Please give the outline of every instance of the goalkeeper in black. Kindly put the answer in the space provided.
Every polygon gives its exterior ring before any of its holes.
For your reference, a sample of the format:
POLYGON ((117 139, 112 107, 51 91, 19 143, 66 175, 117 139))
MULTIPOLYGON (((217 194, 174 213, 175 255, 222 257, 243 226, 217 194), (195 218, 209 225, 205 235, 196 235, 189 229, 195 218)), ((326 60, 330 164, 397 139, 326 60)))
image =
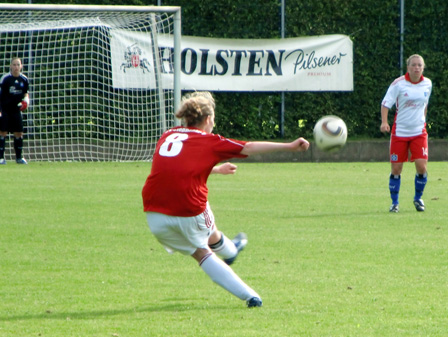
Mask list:
POLYGON ((29 82, 26 76, 21 73, 22 67, 22 63, 20 58, 16 57, 12 59, 10 66, 10 72, 3 75, 0 80, 0 164, 7 164, 4 156, 6 139, 8 132, 13 133, 14 137, 14 148, 16 156, 16 164, 27 164, 27 161, 22 157, 23 139, 23 123, 22 112, 28 108, 29 102, 29 97, 28 92, 29 86, 29 82))

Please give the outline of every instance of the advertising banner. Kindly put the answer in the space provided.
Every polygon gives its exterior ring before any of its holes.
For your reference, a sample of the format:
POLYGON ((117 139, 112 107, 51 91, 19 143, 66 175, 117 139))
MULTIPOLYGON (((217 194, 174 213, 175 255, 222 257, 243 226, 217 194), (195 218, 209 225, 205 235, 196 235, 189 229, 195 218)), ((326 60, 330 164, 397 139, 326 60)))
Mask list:
MULTIPOLYGON (((350 38, 344 35, 326 35, 320 36, 280 39, 221 39, 183 36, 181 43, 181 90, 238 91, 353 91, 353 47, 350 38)), ((125 35, 112 33, 111 46, 114 77, 114 87, 124 87, 153 88, 155 82, 154 61, 151 44, 147 36, 140 36, 135 33, 125 35)), ((156 45, 161 56, 158 61, 161 76, 172 73, 172 40, 163 37, 156 45)), ((172 86, 172 81, 164 78, 163 85, 172 86)))

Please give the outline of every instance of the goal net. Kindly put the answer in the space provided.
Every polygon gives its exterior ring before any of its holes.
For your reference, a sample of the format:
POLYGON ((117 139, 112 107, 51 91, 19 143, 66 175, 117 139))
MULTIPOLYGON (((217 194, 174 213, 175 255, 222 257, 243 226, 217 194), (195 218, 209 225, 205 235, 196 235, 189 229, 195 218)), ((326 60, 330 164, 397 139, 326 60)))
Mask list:
MULTIPOLYGON (((0 69, 2 74, 8 72, 12 57, 20 57, 23 65, 22 73, 29 78, 30 86, 30 107, 23 113, 24 125, 24 157, 32 161, 128 161, 151 160, 156 141, 165 130, 175 124, 174 113, 180 101, 179 77, 180 67, 180 7, 124 6, 0 5, 0 69)), ((12 138, 7 141, 5 159, 15 159, 12 138)))

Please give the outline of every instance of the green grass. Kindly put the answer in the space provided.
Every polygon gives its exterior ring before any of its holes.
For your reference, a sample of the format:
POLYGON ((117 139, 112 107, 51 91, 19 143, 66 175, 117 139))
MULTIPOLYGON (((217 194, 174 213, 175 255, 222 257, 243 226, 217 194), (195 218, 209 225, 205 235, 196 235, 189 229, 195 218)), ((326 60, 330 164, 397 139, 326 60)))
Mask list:
POLYGON ((389 214, 388 163, 338 163, 240 164, 236 176, 210 176, 210 201, 219 228, 231 237, 241 230, 249 235, 249 244, 233 266, 234 270, 263 297, 263 308, 247 309, 244 303, 213 284, 192 259, 176 254, 168 255, 150 233, 142 210, 140 192, 150 168, 149 163, 31 163, 25 167, 9 163, 0 170, 0 337, 29 336, 113 336, 117 337, 174 336, 311 336, 319 337, 376 336, 446 336, 448 329, 448 256, 447 252, 448 232, 447 218, 448 182, 446 163, 429 163, 429 180, 424 197, 428 211, 418 214, 412 205, 414 168, 410 163, 405 165, 402 180, 400 214, 389 214))

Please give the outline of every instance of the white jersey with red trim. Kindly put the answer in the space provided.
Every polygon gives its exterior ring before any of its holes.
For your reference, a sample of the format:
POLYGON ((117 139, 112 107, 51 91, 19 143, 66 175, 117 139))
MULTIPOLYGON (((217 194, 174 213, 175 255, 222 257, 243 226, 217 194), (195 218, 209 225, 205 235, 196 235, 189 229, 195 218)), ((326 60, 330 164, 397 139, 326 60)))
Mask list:
POLYGON ((426 133, 426 118, 425 113, 432 90, 432 83, 430 79, 422 76, 419 82, 415 83, 411 81, 408 73, 396 79, 390 86, 382 102, 383 106, 389 109, 396 105, 396 112, 392 129, 392 134, 401 137, 411 137, 420 135, 426 133))

